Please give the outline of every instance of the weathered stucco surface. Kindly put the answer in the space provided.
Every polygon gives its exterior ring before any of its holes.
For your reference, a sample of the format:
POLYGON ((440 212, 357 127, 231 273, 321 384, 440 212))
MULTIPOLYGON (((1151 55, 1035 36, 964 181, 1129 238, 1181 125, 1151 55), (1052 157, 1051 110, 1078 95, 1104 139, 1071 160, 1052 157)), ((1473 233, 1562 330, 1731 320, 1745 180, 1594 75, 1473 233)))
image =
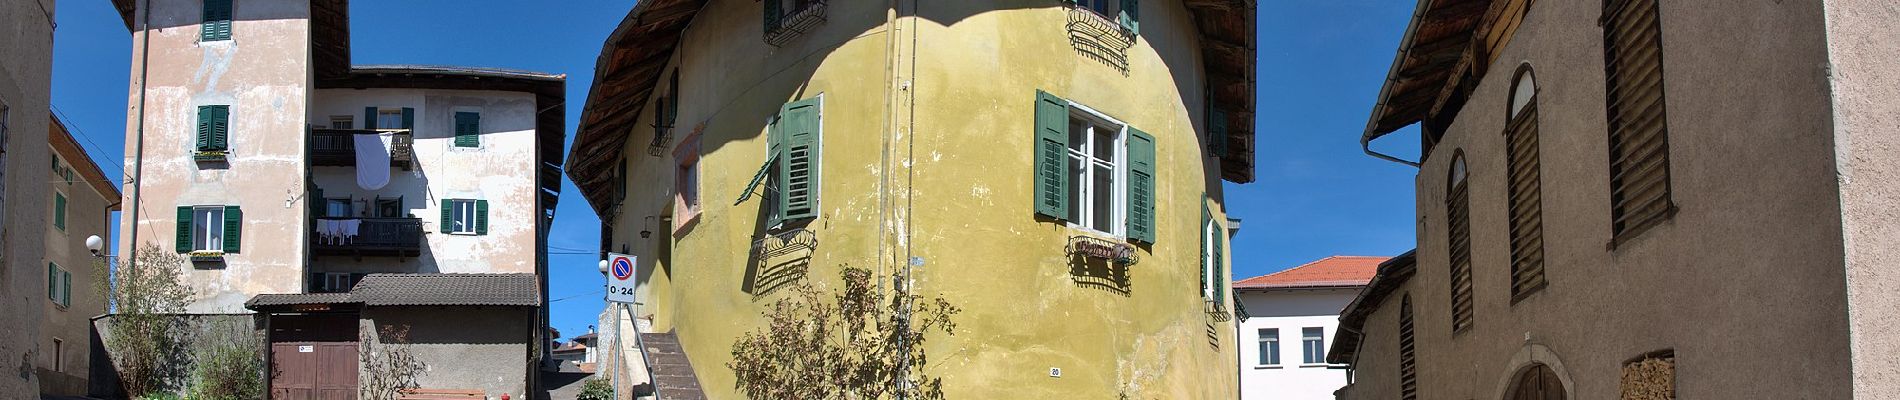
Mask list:
MULTIPOLYGON (((713 1, 696 18, 667 70, 681 69, 677 140, 700 131, 702 215, 669 236, 675 158, 650 156, 652 109, 642 110, 627 146, 629 198, 607 220, 615 229, 607 248, 641 256, 642 315, 653 315, 657 331, 676 329, 710 398, 737 398, 729 362, 731 344, 743 333, 764 326, 759 313, 784 295, 774 283, 802 279, 824 286, 836 285, 840 266, 863 267, 886 275, 919 256, 914 280, 919 294, 942 297, 962 308, 955 336, 930 339, 931 367, 952 398, 1232 398, 1237 395, 1232 323, 1208 318, 1199 291, 1199 225, 1203 198, 1221 198, 1214 161, 1202 149, 1199 45, 1187 12, 1178 2, 1143 2, 1140 40, 1128 52, 1127 72, 1088 58, 1072 47, 1065 23, 1071 14, 1057 3, 965 1, 906 5, 894 15, 886 5, 835 1, 818 29, 775 49, 762 42, 757 2, 713 1), (1147 132, 1157 138, 1157 243, 1141 250, 1141 263, 1128 268, 1126 291, 1106 290, 1073 274, 1062 248, 1077 229, 1036 219, 1031 206, 1033 100, 1038 89, 1072 100, 1147 132), (778 269, 781 260, 749 260, 750 243, 763 231, 759 199, 733 205, 766 157, 765 123, 784 103, 823 96, 820 214, 809 226, 818 239, 807 268, 778 269)), ((664 78, 655 95, 667 92, 664 78)))
MULTIPOLYGON (((533 93, 407 89, 326 89, 317 91, 308 117, 312 124, 327 125, 333 115, 353 118, 361 129, 366 107, 415 109, 415 168, 409 171, 391 167, 389 184, 378 190, 366 190, 357 185, 357 167, 312 166, 314 182, 327 198, 350 197, 359 200, 402 196, 405 212, 421 218, 426 238, 420 258, 375 257, 321 257, 314 259, 312 272, 535 273, 536 184, 529 174, 534 170, 536 103, 533 93), (489 231, 483 236, 443 233, 440 225, 442 199, 484 199, 489 201, 489 231), (456 111, 480 113, 480 148, 454 148, 453 115, 456 111)), ((365 203, 358 203, 357 211, 374 211, 365 203)))
POLYGON ((1822 8, 1815 2, 1660 2, 1672 200, 1679 210, 1670 219, 1611 249, 1609 177, 1600 2, 1537 1, 1417 177, 1418 273, 1367 318, 1350 399, 1398 398, 1397 325, 1400 300, 1408 293, 1415 305, 1419 399, 1502 399, 1509 378, 1531 363, 1553 364, 1571 398, 1614 398, 1623 362, 1653 351, 1673 348, 1677 361, 1676 389, 1678 398, 1848 398, 1851 392, 1840 214, 1829 100, 1822 8), (1514 304, 1511 300, 1504 131, 1511 72, 1526 62, 1534 69, 1537 86, 1547 287, 1514 304), (1469 164, 1474 327, 1454 335, 1451 329, 1446 205, 1448 169, 1454 150, 1462 150, 1469 164))
MULTIPOLYGON (((4 205, 0 221, 0 287, 5 287, 0 300, 0 326, 15 327, 37 327, 45 316, 40 310, 48 307, 43 239, 52 195, 46 191, 50 152, 42 151, 47 141, 52 59, 54 0, 39 1, 6 1, 0 8, 0 59, 0 101, 8 110, 5 136, 0 142, 5 151, 0 157, 0 166, 5 172, 0 178, 0 205, 4 205)), ((25 398, 34 396, 41 379, 34 371, 39 354, 51 350, 39 348, 44 341, 36 329, 22 329, 0 337, 0 393, 0 397, 25 398)))
MULTIPOLYGON (((71 274, 70 304, 62 307, 50 302, 44 308, 44 319, 40 327, 42 354, 36 362, 41 374, 41 393, 46 394, 73 396, 86 394, 91 344, 91 319, 106 312, 104 293, 95 284, 104 282, 103 270, 99 260, 85 246, 85 239, 93 234, 109 240, 108 205, 120 201, 117 193, 100 193, 79 169, 97 169, 89 157, 69 136, 50 140, 67 143, 49 146, 52 153, 64 160, 63 164, 74 170, 72 180, 57 175, 40 185, 48 199, 46 207, 47 215, 54 215, 53 192, 67 197, 64 229, 55 226, 50 216, 45 226, 45 259, 71 274), (58 363, 59 370, 55 371, 53 342, 56 338, 62 342, 58 363)), ((67 135, 54 124, 48 136, 67 135)), ((46 271, 43 263, 39 270, 46 271)))
MULTIPOLYGON (((300 293, 306 246, 302 232, 307 225, 309 205, 305 203, 305 108, 310 99, 308 2, 235 2, 231 41, 200 42, 201 6, 196 0, 152 0, 151 31, 133 31, 134 61, 127 113, 127 167, 135 164, 138 135, 140 50, 144 35, 151 35, 145 107, 143 165, 139 219, 123 218, 122 232, 138 231, 138 242, 173 251, 178 206, 207 205, 238 205, 244 212, 241 253, 225 255, 223 263, 202 263, 189 268, 183 277, 197 293, 190 313, 244 312, 241 304, 257 293, 300 293), (192 160, 198 111, 200 105, 230 105, 230 150, 227 162, 197 162, 192 160)), ((118 254, 130 255, 134 242, 125 239, 118 254)))
MULTIPOLYGON (((361 325, 366 331, 381 332, 384 326, 406 331, 407 348, 425 367, 416 383, 423 388, 483 390, 490 398, 499 398, 505 394, 518 399, 528 399, 526 383, 532 370, 528 333, 532 331, 536 315, 532 309, 513 307, 374 307, 362 313, 361 325)), ((386 346, 403 345, 389 337, 378 334, 363 337, 364 345, 386 346)))
POLYGON ((1894 268, 1900 264, 1900 209, 1893 206, 1900 194, 1900 123, 1900 50, 1893 38, 1900 38, 1900 4, 1879 0, 1836 0, 1825 2, 1827 46, 1833 105, 1835 157, 1840 193, 1846 273, 1854 397, 1869 399, 1900 398, 1900 296, 1895 295, 1900 279, 1894 268))

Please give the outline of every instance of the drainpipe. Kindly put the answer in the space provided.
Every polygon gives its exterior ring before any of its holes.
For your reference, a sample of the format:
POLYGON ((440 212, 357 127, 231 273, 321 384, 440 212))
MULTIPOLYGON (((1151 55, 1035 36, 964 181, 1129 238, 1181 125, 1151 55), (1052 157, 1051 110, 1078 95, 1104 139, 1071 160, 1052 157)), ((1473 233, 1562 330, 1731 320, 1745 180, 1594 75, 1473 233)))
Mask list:
POLYGON ((140 221, 144 133, 146 109, 147 85, 149 62, 150 31, 149 26, 151 7, 150 1, 148 0, 141 6, 140 36, 142 43, 140 47, 140 68, 138 109, 136 122, 133 167, 133 176, 130 181, 132 185, 130 204, 130 221, 127 252, 128 261, 136 266, 139 227, 140 221))

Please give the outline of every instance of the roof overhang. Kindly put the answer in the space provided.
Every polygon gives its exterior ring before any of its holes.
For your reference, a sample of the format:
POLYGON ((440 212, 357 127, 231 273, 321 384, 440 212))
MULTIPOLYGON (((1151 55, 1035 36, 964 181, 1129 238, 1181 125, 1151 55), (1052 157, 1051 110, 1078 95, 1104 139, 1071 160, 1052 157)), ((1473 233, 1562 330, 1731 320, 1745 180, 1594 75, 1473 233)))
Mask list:
MULTIPOLYGON (((606 40, 596 62, 595 75, 567 162, 566 172, 595 211, 603 214, 613 203, 612 163, 619 158, 637 117, 659 82, 667 61, 677 48, 680 37, 705 4, 706 0, 644 0, 638 2, 606 40)), ((1186 0, 1185 5, 1193 16, 1200 33, 1208 94, 1213 103, 1222 106, 1228 117, 1227 154, 1220 158, 1223 179, 1241 184, 1254 181, 1256 97, 1256 0, 1186 0)))
POLYGON ((1457 83, 1459 65, 1470 63, 1476 49, 1476 31, 1486 20, 1495 18, 1494 0, 1418 0, 1418 4, 1380 91, 1360 141, 1367 154, 1406 163, 1413 163, 1372 152, 1369 147, 1371 141, 1402 128, 1424 120, 1439 105, 1451 86, 1457 83))
POLYGON ((542 302, 537 275, 533 274, 384 274, 369 274, 348 293, 260 294, 245 303, 247 309, 263 312, 349 311, 365 307, 404 306, 484 306, 539 307, 542 302))
POLYGON ((1362 337, 1365 318, 1390 296, 1406 283, 1415 272, 1416 266, 1416 248, 1384 262, 1379 265, 1377 273, 1357 297, 1342 310, 1335 340, 1327 354, 1327 362, 1331 364, 1350 364, 1354 359, 1362 337))
POLYGON ((64 155, 68 164, 72 166, 85 182, 106 201, 106 211, 118 211, 120 207, 122 196, 115 183, 106 177, 103 171, 69 132, 66 126, 58 116, 49 112, 50 125, 49 142, 55 151, 64 155))

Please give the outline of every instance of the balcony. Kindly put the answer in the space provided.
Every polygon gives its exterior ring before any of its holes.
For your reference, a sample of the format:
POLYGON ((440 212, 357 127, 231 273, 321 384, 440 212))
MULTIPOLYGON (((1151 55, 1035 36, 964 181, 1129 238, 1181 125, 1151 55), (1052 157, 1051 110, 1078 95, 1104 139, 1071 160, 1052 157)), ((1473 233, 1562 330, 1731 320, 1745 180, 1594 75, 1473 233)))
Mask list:
POLYGON ((315 227, 309 235, 312 253, 317 256, 376 256, 419 257, 423 239, 421 218, 373 218, 315 217, 315 227))
POLYGON ((310 153, 312 165, 319 166, 335 166, 352 167, 356 166, 356 148, 355 135, 373 135, 385 132, 393 133, 390 145, 390 166, 409 170, 413 164, 414 154, 412 150, 414 139, 411 131, 328 129, 312 129, 310 136, 310 153))

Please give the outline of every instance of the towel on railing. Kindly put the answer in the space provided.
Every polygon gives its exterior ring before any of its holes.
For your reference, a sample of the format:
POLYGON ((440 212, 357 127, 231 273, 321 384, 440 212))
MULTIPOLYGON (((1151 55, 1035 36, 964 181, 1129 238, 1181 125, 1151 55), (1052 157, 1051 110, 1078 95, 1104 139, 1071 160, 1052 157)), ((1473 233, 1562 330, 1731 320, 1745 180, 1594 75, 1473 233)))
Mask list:
POLYGON ((319 219, 317 225, 317 231, 320 243, 330 245, 339 245, 352 243, 360 231, 361 220, 353 219, 319 219))
POLYGON ((354 140, 356 157, 357 184, 365 190, 377 190, 387 185, 390 179, 390 144, 393 139, 392 134, 387 132, 373 134, 360 134, 352 135, 354 140))

